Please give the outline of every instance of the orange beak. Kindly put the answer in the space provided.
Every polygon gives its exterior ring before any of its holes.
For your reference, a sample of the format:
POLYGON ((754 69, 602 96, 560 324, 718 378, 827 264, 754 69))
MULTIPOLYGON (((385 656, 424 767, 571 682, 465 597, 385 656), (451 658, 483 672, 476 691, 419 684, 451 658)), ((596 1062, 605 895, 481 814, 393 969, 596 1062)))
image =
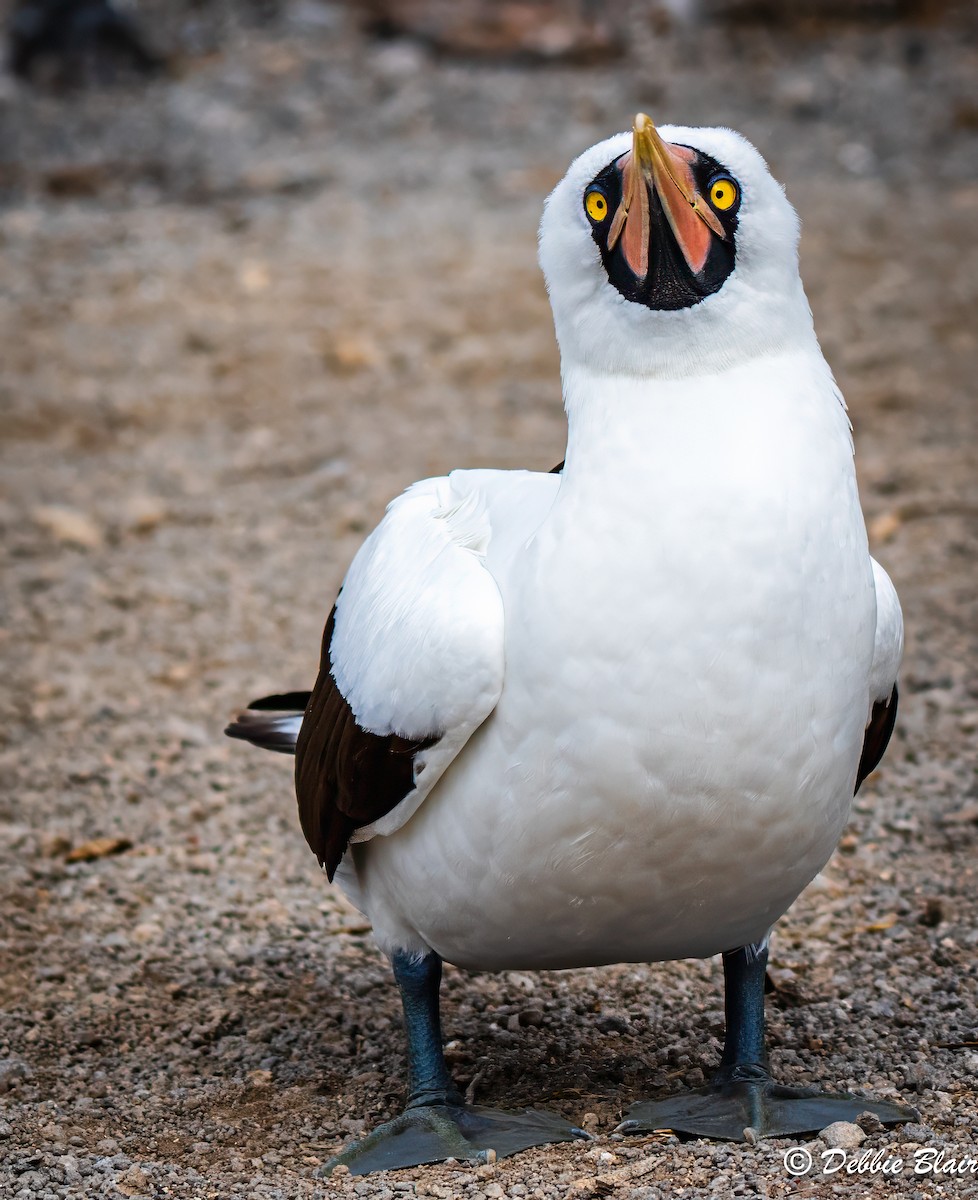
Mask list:
POLYGON ((650 195, 654 188, 671 229, 687 263, 695 275, 703 270, 709 253, 712 234, 726 241, 726 235, 718 219, 698 190, 691 170, 694 154, 689 149, 663 141, 650 118, 639 112, 634 119, 632 150, 618 162, 622 174, 622 200, 611 224, 607 242, 610 251, 621 238, 622 252, 631 271, 642 281, 649 272, 650 195))

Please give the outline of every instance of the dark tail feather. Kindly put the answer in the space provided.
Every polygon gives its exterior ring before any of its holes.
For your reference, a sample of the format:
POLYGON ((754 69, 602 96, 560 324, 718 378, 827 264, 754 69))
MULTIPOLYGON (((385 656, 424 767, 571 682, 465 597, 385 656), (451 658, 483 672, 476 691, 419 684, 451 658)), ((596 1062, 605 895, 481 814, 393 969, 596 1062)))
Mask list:
POLYGON ((294 755, 296 743, 304 712, 310 698, 311 692, 293 692, 285 694, 269 696, 252 702, 246 710, 238 714, 232 723, 224 730, 227 736, 247 741, 263 749, 294 755))

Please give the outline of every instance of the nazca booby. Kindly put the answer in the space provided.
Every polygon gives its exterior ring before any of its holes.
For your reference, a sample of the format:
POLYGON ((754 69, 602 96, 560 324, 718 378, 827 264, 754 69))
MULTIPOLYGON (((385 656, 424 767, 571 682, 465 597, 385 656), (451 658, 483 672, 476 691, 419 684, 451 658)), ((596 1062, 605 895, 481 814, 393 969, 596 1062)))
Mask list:
POLYGON ((870 1108, 891 1123, 913 1114, 894 1104, 777 1086, 770 1078, 764 1044, 763 995, 769 930, 831 856, 860 782, 881 758, 895 718, 903 618, 891 581, 869 554, 845 405, 818 346, 797 266, 798 218, 756 149, 729 129, 656 126, 640 113, 632 129, 582 153, 548 199, 540 228, 540 258, 553 310, 569 429, 565 463, 553 472, 462 470, 415 484, 392 503, 353 561, 325 630, 315 690, 258 701, 228 732, 294 754, 301 827, 319 860, 369 918, 402 993, 408 1042, 409 1098, 405 1112, 335 1157, 355 1173, 585 1136, 554 1114, 502 1112, 464 1105, 442 1058, 438 994, 442 960, 478 970, 561 968, 724 955, 727 1031, 721 1066, 708 1088, 633 1106, 623 1130, 663 1128, 728 1138, 810 1132, 870 1108))

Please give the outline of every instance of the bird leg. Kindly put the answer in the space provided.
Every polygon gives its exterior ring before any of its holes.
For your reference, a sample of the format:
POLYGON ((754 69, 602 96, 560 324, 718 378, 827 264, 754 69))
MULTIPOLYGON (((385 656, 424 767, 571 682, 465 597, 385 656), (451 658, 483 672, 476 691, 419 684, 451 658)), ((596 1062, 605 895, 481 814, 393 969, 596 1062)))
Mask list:
POLYGON ((401 995, 407 1044, 409 1097, 404 1112, 374 1130, 326 1162, 320 1172, 327 1177, 338 1165, 346 1165, 354 1176, 449 1159, 489 1161, 491 1151, 501 1158, 534 1146, 590 1136, 555 1114, 539 1111, 510 1112, 465 1104, 450 1075, 443 1055, 439 1005, 442 959, 433 952, 420 956, 397 952, 390 960, 401 995))
POLYGON ((437 1105, 461 1105, 465 1101, 451 1078, 443 1053, 440 1014, 440 989, 442 974, 442 960, 434 952, 421 957, 395 953, 391 960, 394 973, 401 995, 407 1044, 409 1093, 407 1105, 408 1109, 437 1105))
POLYGON ((656 1101, 644 1101, 632 1105, 618 1131, 625 1133, 643 1133, 667 1128, 688 1135, 738 1141, 753 1137, 772 1137, 816 1132, 837 1121, 851 1122, 868 1110, 885 1125, 912 1120, 918 1115, 914 1109, 888 1102, 868 1100, 849 1093, 825 1093, 816 1088, 798 1088, 779 1085, 770 1078, 765 1043, 764 1020, 764 986, 768 953, 766 942, 724 953, 726 1035, 720 1066, 708 1086, 656 1101))

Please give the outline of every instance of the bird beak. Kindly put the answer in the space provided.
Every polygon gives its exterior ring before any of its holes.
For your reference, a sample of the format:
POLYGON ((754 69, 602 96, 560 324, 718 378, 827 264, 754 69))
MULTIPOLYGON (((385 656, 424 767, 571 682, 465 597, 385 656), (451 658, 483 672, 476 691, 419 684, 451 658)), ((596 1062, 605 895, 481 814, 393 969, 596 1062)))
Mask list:
POLYGON ((621 240, 622 252, 631 271, 640 281, 648 275, 651 190, 655 190, 677 243, 691 271, 699 275, 706 263, 713 234, 726 241, 725 230, 697 188, 691 168, 695 156, 693 150, 663 141, 648 115, 639 112, 634 119, 632 150, 617 163, 622 174, 622 200, 610 226, 607 245, 610 251, 621 240))

